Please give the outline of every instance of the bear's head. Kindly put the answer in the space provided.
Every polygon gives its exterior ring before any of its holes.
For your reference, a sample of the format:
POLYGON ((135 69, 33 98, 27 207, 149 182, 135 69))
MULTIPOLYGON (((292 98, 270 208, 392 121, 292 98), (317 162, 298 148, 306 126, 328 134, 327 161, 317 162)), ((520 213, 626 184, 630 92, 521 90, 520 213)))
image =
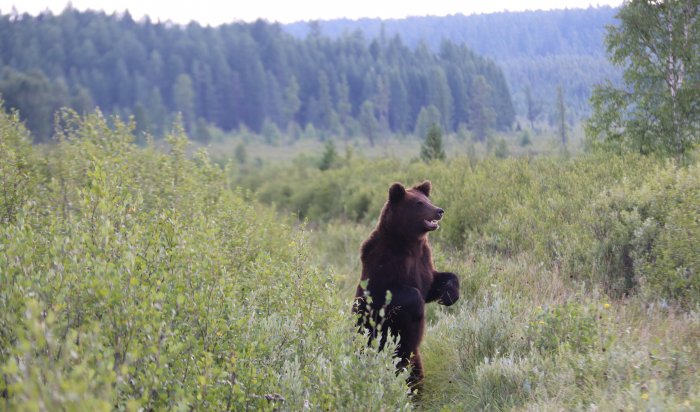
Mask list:
POLYGON ((438 221, 442 218, 444 210, 434 205, 429 198, 431 187, 431 181, 426 181, 407 190, 401 183, 393 183, 389 190, 389 197, 382 211, 380 218, 380 226, 388 232, 406 237, 419 237, 431 231, 438 229, 438 221))

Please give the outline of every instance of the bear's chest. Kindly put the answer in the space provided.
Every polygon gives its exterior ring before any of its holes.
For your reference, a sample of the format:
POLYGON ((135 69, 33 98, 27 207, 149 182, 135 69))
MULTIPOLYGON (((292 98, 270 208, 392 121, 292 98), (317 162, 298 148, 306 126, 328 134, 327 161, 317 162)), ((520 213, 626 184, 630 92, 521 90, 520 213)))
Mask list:
POLYGON ((399 261, 403 262, 401 269, 401 275, 404 285, 415 287, 422 291, 427 291, 427 290, 432 282, 432 271, 430 261, 421 256, 417 256, 415 257, 405 257, 399 261))
POLYGON ((361 280, 369 280, 368 287, 373 294, 383 294, 386 290, 398 285, 417 288, 426 299, 433 281, 433 271, 429 248, 423 247, 408 248, 404 247, 396 247, 394 243, 377 242, 365 243, 362 258, 363 270, 361 280))

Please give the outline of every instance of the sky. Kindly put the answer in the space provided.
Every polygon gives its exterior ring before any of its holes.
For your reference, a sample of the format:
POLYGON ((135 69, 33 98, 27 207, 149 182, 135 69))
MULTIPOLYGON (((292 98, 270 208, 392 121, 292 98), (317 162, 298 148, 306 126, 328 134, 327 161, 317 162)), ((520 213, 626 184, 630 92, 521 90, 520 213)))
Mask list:
MULTIPOLYGON (((147 14, 153 22, 170 20, 176 23, 185 24, 193 20, 203 25, 216 25, 238 21, 254 21, 260 18, 281 23, 342 18, 356 19, 365 17, 386 19, 428 15, 439 16, 461 13, 466 15, 504 11, 542 10, 572 8, 582 8, 605 5, 618 6, 623 0, 427 0, 400 0, 356 0, 342 1, 320 0, 204 0, 192 1, 170 0, 71 0, 72 7, 79 10, 103 10, 109 14, 115 11, 121 12, 127 9, 136 21, 147 14)), ((0 0, 0 12, 7 15, 14 7, 21 13, 27 12, 33 15, 49 10, 58 15, 68 4, 68 0, 0 0)))

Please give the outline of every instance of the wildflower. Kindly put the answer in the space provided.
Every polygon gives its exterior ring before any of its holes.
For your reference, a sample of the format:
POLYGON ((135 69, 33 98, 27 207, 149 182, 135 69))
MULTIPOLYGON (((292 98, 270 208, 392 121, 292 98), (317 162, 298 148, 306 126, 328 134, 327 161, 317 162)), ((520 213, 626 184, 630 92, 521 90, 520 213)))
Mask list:
POLYGON ((612 306, 608 303, 606 303, 602 306, 606 309, 608 309, 612 306))
POLYGON ((648 400, 649 398, 649 394, 647 393, 643 393, 641 396, 642 399, 644 400, 648 400))

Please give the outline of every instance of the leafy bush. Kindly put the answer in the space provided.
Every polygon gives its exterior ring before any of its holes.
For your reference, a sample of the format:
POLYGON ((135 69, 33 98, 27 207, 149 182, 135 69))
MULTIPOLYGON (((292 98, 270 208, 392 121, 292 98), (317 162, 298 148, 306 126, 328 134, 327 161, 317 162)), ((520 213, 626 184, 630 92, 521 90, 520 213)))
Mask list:
MULTIPOLYGON (((0 365, 3 375, 0 392, 5 394, 4 406, 12 410, 51 409, 88 410, 128 409, 211 410, 400 409, 407 407, 403 378, 395 376, 389 351, 357 353, 363 342, 353 328, 349 298, 338 295, 335 276, 311 266, 304 233, 287 227, 272 211, 252 202, 244 192, 229 190, 225 172, 199 151, 190 161, 185 155, 186 138, 179 127, 168 137, 169 154, 133 145, 132 126, 112 119, 113 127, 98 112, 83 119, 68 111, 62 115, 56 144, 46 148, 38 177, 27 174, 30 184, 19 186, 10 198, 13 212, 0 227, 0 365)), ((17 149, 24 160, 10 163, 10 176, 23 176, 16 165, 40 155, 15 136, 22 131, 13 116, 0 117, 0 145, 17 149)))
POLYGON ((643 182, 630 179, 605 192, 595 206, 595 215, 599 218, 590 224, 597 241, 595 253, 599 274, 613 290, 623 293, 639 286, 648 297, 675 300, 685 305, 693 306, 700 301, 700 230, 700 169, 698 165, 679 168, 671 163, 654 168, 643 182))
MULTIPOLYGON (((13 221, 20 208, 33 193, 36 182, 35 170, 36 166, 31 145, 31 139, 28 132, 20 122, 18 112, 7 114, 3 109, 0 113, 0 155, 0 223, 4 224, 13 221)), ((0 98, 0 109, 4 103, 0 98)))
POLYGON ((321 171, 310 162, 302 157, 291 166, 266 168, 240 178, 237 183, 256 192, 257 198, 266 203, 275 204, 286 210, 297 214, 300 219, 306 219, 316 223, 325 222, 338 218, 365 223, 375 221, 383 204, 388 196, 388 188, 391 182, 398 181, 419 182, 419 178, 413 176, 420 175, 420 170, 427 176, 427 166, 420 166, 410 174, 402 163, 393 159, 376 160, 356 159, 343 167, 321 171), (384 176, 378 180, 377 175, 384 176))
POLYGON ((583 353, 590 351, 593 347, 600 343, 597 334, 597 323, 602 316, 593 308, 573 302, 569 302, 565 304, 543 309, 538 307, 536 313, 536 317, 531 326, 533 336, 531 337, 534 347, 541 351, 557 351, 563 345, 570 350, 583 353))
POLYGON ((583 255, 593 240, 585 225, 588 211, 593 200, 605 189, 613 186, 631 170, 643 170, 652 164, 651 160, 631 156, 627 158, 599 154, 566 161, 554 158, 485 159, 478 162, 465 157, 453 159, 447 163, 424 164, 403 162, 396 159, 369 160, 356 158, 343 167, 322 172, 309 163, 299 161, 292 167, 268 168, 241 178, 238 182, 254 191, 260 200, 299 214, 300 218, 316 223, 323 223, 335 219, 349 220, 370 224, 375 221, 386 198, 389 185, 395 180, 410 184, 429 179, 434 182, 433 201, 447 211, 441 230, 432 235, 435 240, 455 247, 509 255, 533 250, 544 260, 563 260, 564 255, 583 255))

